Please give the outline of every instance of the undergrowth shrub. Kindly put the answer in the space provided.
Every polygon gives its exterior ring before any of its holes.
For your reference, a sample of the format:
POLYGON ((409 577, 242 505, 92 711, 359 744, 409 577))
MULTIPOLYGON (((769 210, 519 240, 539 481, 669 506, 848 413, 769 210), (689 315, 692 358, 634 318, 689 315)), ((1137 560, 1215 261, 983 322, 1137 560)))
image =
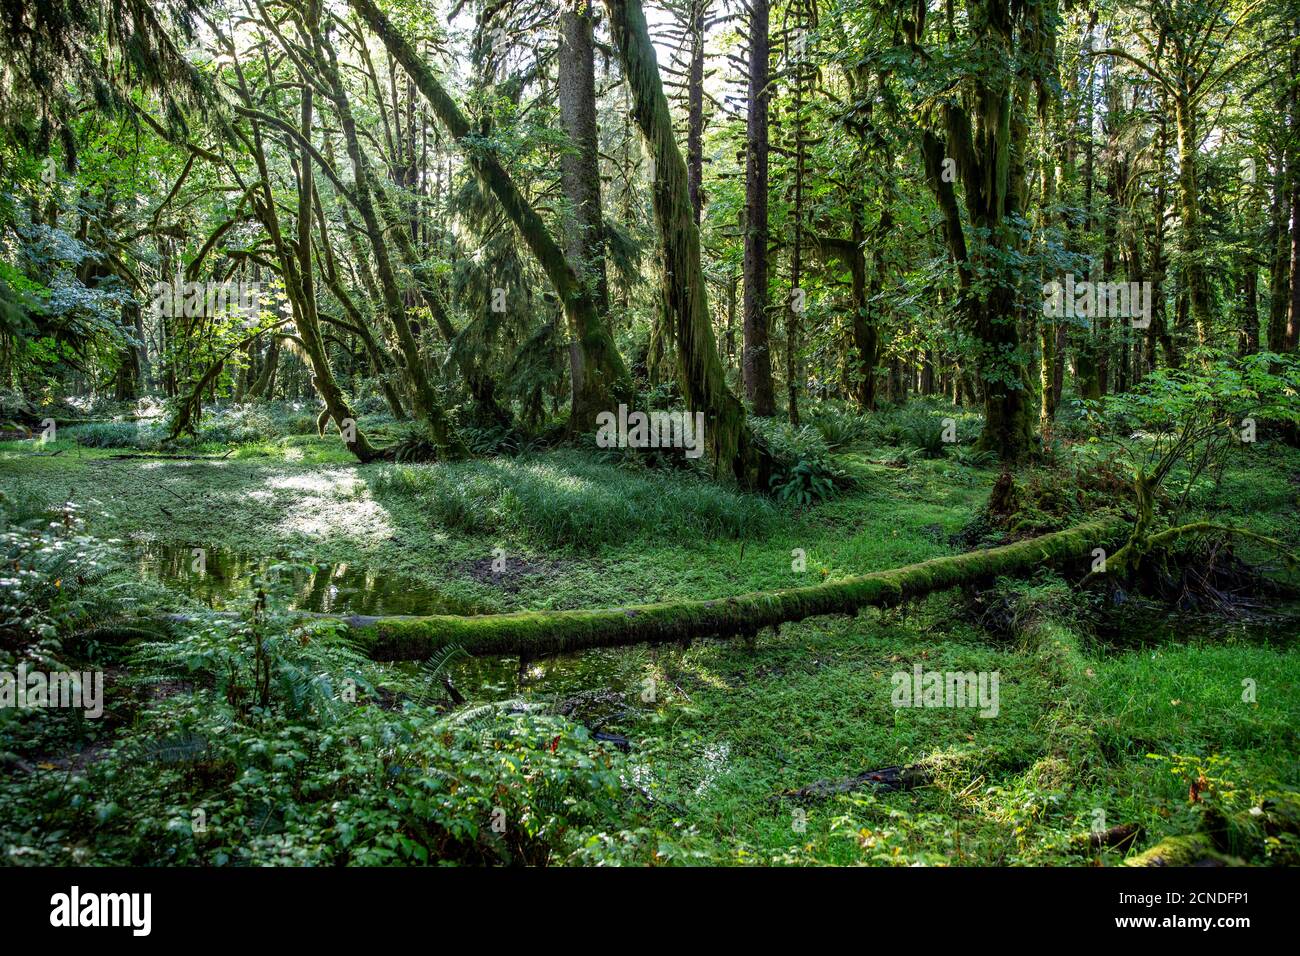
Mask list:
POLYGON ((141 450, 152 450, 157 448, 165 436, 165 432, 158 423, 149 421, 130 422, 131 421, 93 423, 65 428, 60 433, 69 437, 79 445, 90 448, 117 448, 141 450))
POLYGON ((830 451, 820 433, 811 426, 792 427, 788 423, 752 418, 751 423, 758 437, 767 447, 776 463, 770 481, 770 492, 779 503, 796 507, 807 507, 831 499, 843 491, 854 487, 855 480, 834 462, 830 451))
POLYGON ((400 463, 431 462, 438 460, 440 456, 440 449, 430 430, 425 426, 412 425, 400 430, 393 444, 394 460, 400 463))
MULTIPOLYGON (((109 546, 86 534, 76 506, 70 502, 55 510, 47 510, 44 505, 13 500, 0 493, 0 671, 13 676, 21 664, 30 672, 59 672, 83 669, 68 662, 96 649, 87 631, 113 613, 113 604, 97 586, 112 567, 109 546)), ((80 710, 4 706, 0 708, 0 768, 24 763, 18 752, 37 752, 94 734, 94 721, 87 720, 80 710)), ((0 793, 0 809, 5 801, 0 793)))
POLYGON ((183 448, 206 444, 241 446, 275 441, 283 437, 315 435, 318 411, 301 403, 278 403, 230 405, 205 409, 195 435, 183 435, 171 442, 165 442, 170 432, 165 418, 90 423, 66 427, 60 432, 83 447, 98 448, 117 448, 146 451, 158 451, 167 448, 183 448))
MULTIPOLYGON (((0 724, 0 755, 18 768, 0 777, 0 847, 8 865, 374 865, 397 864, 541 865, 570 862, 661 862, 690 854, 679 837, 670 844, 641 827, 624 835, 622 827, 639 823, 641 793, 625 786, 627 757, 593 739, 588 729, 561 717, 530 712, 446 713, 443 706, 377 690, 389 672, 347 645, 332 622, 304 621, 281 611, 281 566, 274 566, 254 581, 254 596, 237 617, 212 614, 178 625, 175 633, 125 651, 127 667, 105 689, 105 721, 115 732, 91 749, 55 756, 72 742, 52 732, 65 712, 24 711, 25 735, 14 734, 13 720, 0 724)), ((59 635, 86 617, 74 581, 87 580, 98 543, 79 535, 75 517, 38 527, 7 520, 0 541, 17 572, 2 581, 6 663, 19 646, 31 660, 38 645, 55 652, 59 635)))
POLYGON ((871 433, 871 423, 868 417, 860 412, 840 405, 827 402, 815 406, 808 412, 807 417, 810 424, 820 435, 826 447, 831 450, 838 450, 863 440, 871 433))

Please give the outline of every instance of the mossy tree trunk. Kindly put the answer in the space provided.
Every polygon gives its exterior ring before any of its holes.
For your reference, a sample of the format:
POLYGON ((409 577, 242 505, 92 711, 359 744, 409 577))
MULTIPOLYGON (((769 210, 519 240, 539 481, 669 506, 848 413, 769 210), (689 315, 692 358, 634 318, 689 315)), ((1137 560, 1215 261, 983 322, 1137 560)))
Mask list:
POLYGON ((688 186, 696 223, 700 222, 703 200, 702 180, 703 158, 704 107, 704 83, 706 18, 711 0, 691 0, 689 8, 689 21, 686 26, 689 38, 690 54, 687 72, 687 156, 688 186))
MULTIPOLYGON (((370 359, 372 368, 391 413, 396 420, 404 420, 407 416, 394 380, 398 372, 396 361, 386 346, 371 329, 368 317, 364 315, 341 279, 337 263, 325 224, 324 210, 317 190, 314 200, 318 230, 317 261, 320 267, 322 280, 343 309, 347 322, 335 323, 360 338, 370 359)), ((359 242, 354 242, 354 254, 358 253, 359 242)))
POLYGON ((732 475, 743 486, 766 491, 772 466, 770 456, 747 425, 743 406, 727 387, 706 302, 705 283, 700 257, 700 235, 690 200, 686 167, 674 138, 672 120, 639 0, 607 0, 613 31, 631 91, 634 116, 651 149, 655 172, 653 200, 663 256, 661 274, 664 313, 671 321, 677 347, 678 380, 690 411, 704 414, 705 440, 717 472, 732 475))
MULTIPOLYGON (((296 140, 298 145, 296 231, 292 238, 282 230, 275 196, 272 189, 261 119, 250 118, 251 138, 235 134, 239 142, 253 157, 261 181, 249 194, 255 212, 271 239, 294 325, 312 371, 311 383, 325 405, 325 413, 333 421, 349 451, 363 463, 383 458, 385 453, 371 445, 361 428, 350 405, 334 377, 321 331, 315 296, 311 233, 313 220, 314 160, 310 146, 314 112, 313 87, 308 83, 302 87, 300 117, 296 140)), ((240 95, 245 105, 254 103, 234 43, 223 36, 222 40, 234 66, 240 95)))
MULTIPOLYGON (((1023 6, 1004 0, 981 0, 968 4, 971 39, 980 56, 980 67, 970 75, 969 91, 961 100, 949 99, 940 109, 942 128, 923 130, 922 149, 928 180, 940 206, 950 252, 957 265, 962 312, 976 343, 976 356, 984 393, 985 427, 975 447, 996 453, 1005 464, 1024 458, 1032 447, 1034 419, 1018 325, 1021 303, 1018 299, 1019 276, 1013 263, 1023 243, 1018 222, 1025 207, 1023 177, 1017 174, 1027 147, 1027 126, 1023 118, 1025 94, 1046 61, 1041 53, 1053 37, 1054 21, 1041 7, 1023 6), (972 237, 968 243, 953 179, 960 181, 972 237)), ((908 31, 916 42, 924 37, 924 18, 908 31)))
MULTIPOLYGON (((874 410, 876 402, 876 367, 880 357, 881 339, 871 308, 871 296, 867 284, 867 263, 864 249, 865 233, 862 221, 863 210, 860 202, 849 202, 852 225, 851 239, 820 236, 815 246, 826 256, 837 258, 850 270, 851 310, 850 328, 853 350, 849 362, 851 369, 849 380, 855 402, 865 411, 874 410)), ((881 215, 881 231, 888 231, 892 217, 886 208, 881 215)))
POLYGON ((742 371, 746 398, 755 415, 772 416, 775 410, 770 348, 768 269, 769 224, 768 219, 768 177, 769 155, 768 129, 769 81, 769 0, 750 0, 746 169, 743 268, 743 324, 742 371))
MULTIPOLYGON (((563 0, 560 16, 560 41, 558 57, 558 96, 561 121, 570 143, 561 156, 561 183, 568 206, 564 216, 565 251, 598 315, 608 317, 609 307, 601 197, 594 72, 594 22, 590 0, 563 0)), ((590 358, 582 347, 570 349, 570 370, 573 413, 571 427, 579 425, 609 402, 608 392, 587 385, 590 358)))
POLYGON ((455 343, 456 331, 448 316, 440 295, 434 271, 421 258, 407 232, 407 224, 393 207, 386 205, 385 211, 392 235, 403 260, 416 282, 417 288, 441 335, 451 349, 452 355, 466 382, 479 413, 487 420, 504 427, 511 425, 510 413, 497 401, 495 383, 484 368, 455 343))
POLYGON ((596 414, 611 408, 614 398, 628 394, 629 379, 605 315, 601 313, 592 289, 584 282, 533 206, 529 203, 491 149, 478 142, 466 117, 409 41, 400 34, 372 0, 348 0, 354 10, 383 43, 391 56, 402 66, 464 154, 470 167, 497 200, 546 274, 563 305, 570 333, 582 357, 583 371, 582 392, 576 396, 570 419, 570 431, 594 430, 596 414))
POLYGON ((1173 96, 1177 151, 1179 164, 1178 186, 1182 244, 1181 252, 1191 314, 1199 345, 1208 345, 1212 332, 1212 312, 1210 286, 1206 270, 1203 229, 1197 171, 1198 134, 1197 109, 1189 95, 1180 90, 1173 96))
POLYGON ((416 415, 426 423, 437 445, 446 449, 459 450, 459 445, 435 396, 414 331, 408 319, 372 192, 372 176, 369 158, 361 146, 347 91, 329 38, 321 35, 313 22, 312 27, 317 60, 330 90, 353 173, 352 196, 373 254, 384 310, 396 338, 416 415))

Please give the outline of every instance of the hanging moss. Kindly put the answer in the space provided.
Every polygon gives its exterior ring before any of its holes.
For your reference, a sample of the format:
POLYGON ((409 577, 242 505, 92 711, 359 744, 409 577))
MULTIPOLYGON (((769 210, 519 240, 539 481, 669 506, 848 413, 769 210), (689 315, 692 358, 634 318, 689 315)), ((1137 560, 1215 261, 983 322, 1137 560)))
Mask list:
POLYGON ((826 614, 852 614, 867 606, 890 606, 937 591, 1029 573, 1043 566, 1065 565, 1088 557, 1094 548, 1111 543, 1123 534, 1123 522, 1117 518, 1104 518, 1058 532, 996 548, 932 559, 921 563, 812 586, 753 593, 713 600, 671 602, 610 609, 511 613, 479 616, 355 617, 346 620, 353 635, 372 659, 384 661, 427 659, 448 645, 457 645, 471 655, 517 655, 530 658, 591 648, 680 641, 703 636, 751 636, 764 628, 826 614))
POLYGON ((581 393, 575 394, 569 427, 578 430, 594 429, 596 413, 611 407, 611 398, 626 397, 631 384, 606 316, 602 315, 588 285, 584 283, 534 206, 528 200, 487 143, 479 135, 420 54, 372 0, 348 0, 354 10, 382 42, 392 57, 402 66, 463 153, 470 168, 493 195, 548 278, 563 305, 572 340, 578 344, 585 365, 581 393))

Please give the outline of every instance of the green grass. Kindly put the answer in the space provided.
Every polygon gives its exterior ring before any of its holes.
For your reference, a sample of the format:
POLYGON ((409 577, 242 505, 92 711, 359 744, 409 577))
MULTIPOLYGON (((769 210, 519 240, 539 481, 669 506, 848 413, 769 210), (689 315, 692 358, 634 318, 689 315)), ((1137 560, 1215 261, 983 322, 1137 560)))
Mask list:
POLYGON ((382 467, 374 472, 369 483, 379 497, 403 497, 412 500, 440 529, 476 535, 505 534, 526 546, 587 552, 652 536, 677 541, 716 537, 735 539, 764 535, 774 524, 775 508, 767 500, 727 489, 704 479, 665 472, 629 472, 573 451, 558 451, 544 456, 382 467))

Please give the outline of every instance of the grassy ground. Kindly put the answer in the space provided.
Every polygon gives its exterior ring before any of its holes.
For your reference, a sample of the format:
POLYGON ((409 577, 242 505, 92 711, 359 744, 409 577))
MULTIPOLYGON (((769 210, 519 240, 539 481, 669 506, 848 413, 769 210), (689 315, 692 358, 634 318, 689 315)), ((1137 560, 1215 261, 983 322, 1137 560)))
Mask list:
MULTIPOLYGON (((652 798, 649 820, 720 862, 1081 863, 1069 838, 1097 824, 1141 823, 1146 846, 1164 835, 1190 832, 1208 807, 1230 811, 1271 790, 1300 788, 1300 661, 1291 632, 1216 635, 1185 630, 1117 647, 1091 639, 1091 612, 1050 577, 1010 588, 1021 626, 994 633, 970 620, 957 594, 936 595, 915 607, 790 625, 755 642, 605 652, 580 662, 537 662, 526 695, 567 700, 573 716, 630 738, 637 782, 652 798), (994 719, 968 709, 899 709, 891 705, 891 675, 920 661, 926 670, 999 672, 1002 702, 994 719), (872 769, 921 762, 932 768, 935 783, 903 794, 858 793, 804 805, 778 798, 783 791, 872 769), (1189 803, 1189 782, 1204 778, 1205 795, 1189 803), (1254 700, 1243 700, 1243 681, 1253 681, 1254 700)), ((328 441, 294 437, 237 449, 199 447, 200 461, 129 457, 64 441, 37 449, 27 443, 0 444, 0 490, 16 501, 81 502, 91 531, 104 537, 240 550, 258 555, 352 562, 406 575, 484 610, 595 607, 686 597, 715 597, 888 568, 964 549, 952 540, 985 501, 996 473, 918 457, 897 468, 888 449, 857 445, 838 458, 860 489, 809 511, 794 512, 678 474, 627 471, 574 451, 446 465, 357 466, 328 441), (482 573, 500 547, 508 563, 502 576, 482 573), (796 548, 807 554, 804 572, 791 568, 796 548)), ((1297 455, 1273 447, 1205 492, 1201 509, 1295 541, 1297 455)), ((481 684, 518 693, 496 672, 481 684)), ((184 606, 184 596, 154 593, 153 600, 184 606)))

